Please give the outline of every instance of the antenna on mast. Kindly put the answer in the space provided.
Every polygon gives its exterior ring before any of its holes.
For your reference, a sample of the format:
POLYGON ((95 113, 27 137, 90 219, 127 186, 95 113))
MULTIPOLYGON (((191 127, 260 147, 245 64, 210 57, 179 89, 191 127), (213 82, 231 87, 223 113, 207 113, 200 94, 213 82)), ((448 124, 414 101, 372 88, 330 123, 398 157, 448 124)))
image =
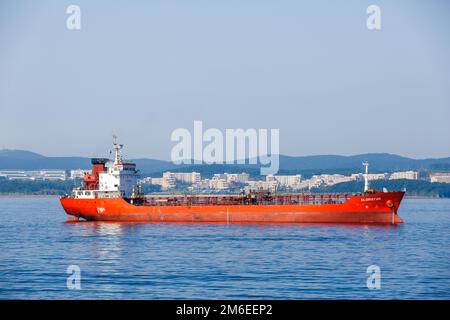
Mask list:
POLYGON ((369 190, 369 186, 368 171, 369 164, 366 160, 363 164, 364 167, 365 165, 365 173, 364 177, 365 181, 364 188, 364 192, 367 192, 369 190))
POLYGON ((121 149, 123 148, 123 144, 118 144, 117 141, 117 136, 115 135, 113 135, 113 146, 115 154, 114 158, 114 162, 115 164, 123 162, 122 161, 122 156, 121 149))

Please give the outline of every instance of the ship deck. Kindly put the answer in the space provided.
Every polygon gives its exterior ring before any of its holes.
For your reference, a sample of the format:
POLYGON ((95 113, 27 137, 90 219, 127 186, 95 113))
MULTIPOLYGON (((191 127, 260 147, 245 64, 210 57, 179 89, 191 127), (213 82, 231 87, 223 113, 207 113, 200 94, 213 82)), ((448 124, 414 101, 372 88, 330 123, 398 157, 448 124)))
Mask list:
POLYGON ((349 200, 355 194, 279 194, 275 195, 267 193, 262 194, 236 195, 151 195, 134 198, 127 198, 126 201, 136 205, 153 206, 201 206, 244 205, 309 205, 332 204, 340 204, 349 200))

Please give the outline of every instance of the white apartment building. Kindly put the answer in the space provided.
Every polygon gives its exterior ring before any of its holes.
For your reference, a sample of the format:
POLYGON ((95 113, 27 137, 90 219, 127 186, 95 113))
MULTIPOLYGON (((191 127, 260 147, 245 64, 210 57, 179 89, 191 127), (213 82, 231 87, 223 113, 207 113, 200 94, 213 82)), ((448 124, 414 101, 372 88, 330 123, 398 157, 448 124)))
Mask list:
POLYGON ((224 177, 228 183, 245 183, 250 180, 250 176, 248 173, 244 173, 235 173, 231 174, 227 173, 224 173, 224 177))
POLYGON ((150 178, 150 183, 153 185, 158 185, 162 186, 164 180, 161 176, 161 178, 150 178))
POLYGON ((210 179, 204 179, 202 180, 197 184, 193 186, 196 189, 209 189, 210 179))
POLYGON ((435 183, 450 183, 450 173, 434 173, 430 174, 430 182, 435 183))
POLYGON ((37 171, 36 174, 37 179, 50 180, 60 180, 65 181, 67 178, 67 174, 65 170, 39 170, 41 171, 37 171))
POLYGON ((27 175, 26 172, 27 171, 13 170, 3 170, 1 171, 0 172, 0 177, 2 177, 11 180, 32 180, 32 178, 27 175))
POLYGON ((395 172, 390 175, 389 179, 392 180, 400 179, 417 180, 418 178, 418 172, 414 171, 406 171, 402 172, 395 172))
POLYGON ((184 173, 186 172, 174 172, 173 175, 174 179, 177 181, 188 184, 197 184, 201 181, 201 177, 200 173, 194 172, 184 173))
MULTIPOLYGON (((387 173, 371 173, 373 174, 368 174, 368 180, 380 180, 387 179, 391 176, 387 173)), ((365 175, 364 173, 357 173, 351 175, 352 181, 355 180, 357 180, 364 181, 365 175)))
MULTIPOLYGON (((389 175, 386 173, 378 173, 376 174, 368 174, 368 178, 369 182, 371 180, 380 180, 387 179, 389 175)), ((363 176, 364 178, 364 173, 363 176)))
POLYGON ((70 170, 70 179, 73 180, 78 178, 79 179, 83 179, 85 174, 86 173, 91 174, 92 170, 78 169, 72 169, 74 170, 70 170))
POLYGON ((251 190, 261 190, 261 189, 266 191, 275 192, 278 188, 279 183, 276 181, 272 181, 248 181, 247 183, 248 187, 247 188, 251 190))
POLYGON ((240 174, 232 174, 225 173, 221 174, 214 174, 212 178, 213 179, 208 180, 209 182, 209 188, 217 190, 221 190, 225 189, 230 188, 230 185, 236 182, 239 182, 248 181, 249 177, 247 174, 242 174, 244 176, 239 176, 240 174))
POLYGON ((303 190, 312 188, 311 183, 310 179, 306 179, 308 180, 303 180, 298 184, 296 189, 299 190, 303 190))
POLYGON ((167 190, 172 189, 176 187, 176 180, 173 173, 169 172, 164 172, 163 175, 161 184, 161 188, 164 190, 167 190))
POLYGON ((227 179, 218 178, 214 178, 209 180, 208 181, 208 186, 210 189, 219 190, 223 190, 229 188, 229 183, 225 180, 227 179))
POLYGON ((139 183, 144 184, 153 184, 152 178, 153 179, 155 178, 149 177, 145 177, 141 179, 140 178, 139 183))
POLYGON ((0 171, 0 176, 10 180, 58 180, 65 181, 67 177, 65 170, 49 169, 45 170, 34 170, 30 171, 20 170, 4 170, 0 171))
POLYGON ((141 183, 156 185, 160 185, 163 190, 167 190, 174 189, 177 183, 178 182, 195 185, 200 184, 201 180, 201 176, 200 173, 194 172, 188 172, 190 173, 182 172, 164 172, 162 177, 155 178, 153 177, 146 177, 140 180, 141 183))
POLYGON ((328 186, 334 185, 340 183, 348 182, 356 180, 356 179, 351 176, 346 176, 339 174, 324 174, 319 176, 319 177, 323 182, 323 183, 328 186))
POLYGON ((317 188, 322 186, 326 184, 325 183, 321 175, 313 175, 309 180, 307 180, 309 189, 313 188, 317 188))
POLYGON ((267 175, 266 178, 266 182, 276 181, 281 186, 290 188, 294 188, 299 185, 302 180, 302 176, 300 175, 267 175))
POLYGON ((139 182, 143 184, 158 185, 162 186, 164 179, 161 177, 155 178, 153 177, 143 177, 139 182))
POLYGON ((356 174, 351 174, 350 179, 351 177, 352 181, 359 181, 364 180, 364 174, 360 173, 354 173, 356 174))
POLYGON ((304 180, 294 186, 299 190, 304 189, 308 189, 317 188, 325 186, 329 186, 334 185, 340 183, 348 182, 357 180, 359 177, 358 173, 350 176, 346 176, 338 174, 324 174, 320 175, 315 175, 308 179, 304 180))

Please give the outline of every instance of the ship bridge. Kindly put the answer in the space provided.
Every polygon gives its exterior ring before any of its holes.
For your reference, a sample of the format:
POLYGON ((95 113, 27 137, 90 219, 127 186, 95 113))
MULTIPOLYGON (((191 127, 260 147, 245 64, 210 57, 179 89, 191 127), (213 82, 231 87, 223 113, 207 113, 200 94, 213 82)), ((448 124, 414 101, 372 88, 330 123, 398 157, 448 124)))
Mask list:
POLYGON ((138 176, 138 172, 136 169, 136 164, 132 162, 123 160, 122 152, 123 144, 118 144, 116 141, 116 137, 114 137, 113 148, 114 152, 114 156, 113 160, 102 158, 96 158, 92 159, 92 166, 93 164, 92 174, 86 174, 84 178, 84 185, 83 189, 78 189, 74 190, 74 196, 80 198, 95 198, 100 193, 103 195, 110 195, 107 197, 129 197, 133 194, 133 190, 137 184, 138 176))

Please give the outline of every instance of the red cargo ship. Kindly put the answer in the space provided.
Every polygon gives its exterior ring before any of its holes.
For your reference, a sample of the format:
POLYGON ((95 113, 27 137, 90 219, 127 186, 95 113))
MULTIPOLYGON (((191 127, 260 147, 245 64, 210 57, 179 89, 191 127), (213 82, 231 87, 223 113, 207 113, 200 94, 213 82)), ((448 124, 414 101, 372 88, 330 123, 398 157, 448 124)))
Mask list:
POLYGON ((168 196, 162 195, 144 196, 138 186, 136 190, 138 174, 134 163, 122 161, 121 152, 122 146, 114 142, 115 158, 111 161, 107 159, 92 159, 93 168, 91 174, 84 175, 84 186, 73 190, 72 194, 61 197, 60 201, 67 214, 87 220, 102 221, 152 222, 213 223, 350 223, 399 224, 403 222, 397 213, 405 192, 380 192, 368 189, 367 166, 366 162, 365 190, 362 194, 274 194, 264 191, 251 191, 237 195, 182 195, 168 196))

